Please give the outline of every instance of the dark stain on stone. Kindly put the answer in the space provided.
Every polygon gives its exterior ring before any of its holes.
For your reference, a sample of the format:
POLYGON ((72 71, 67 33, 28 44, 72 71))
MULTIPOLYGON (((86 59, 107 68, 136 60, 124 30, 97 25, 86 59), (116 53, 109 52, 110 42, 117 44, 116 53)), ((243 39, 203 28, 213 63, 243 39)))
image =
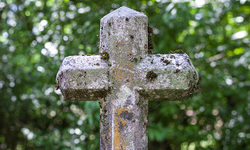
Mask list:
POLYGON ((83 74, 81 72, 78 76, 78 78, 80 78, 84 77, 85 78, 86 77, 86 73, 88 72, 84 71, 83 74))
POLYGON ((120 115, 120 117, 127 120, 131 120, 133 117, 133 113, 129 113, 128 111, 123 111, 120 115))
POLYGON ((125 103, 125 106, 131 105, 132 103, 131 97, 133 96, 129 95, 125 103))
POLYGON ((134 57, 130 57, 129 60, 129 61, 133 62, 137 62, 138 60, 138 59, 134 57))
POLYGON ((79 74, 78 76, 80 79, 83 75, 84 74, 79 74))
POLYGON ((189 59, 187 59, 188 64, 191 66, 191 63, 189 59))
POLYGON ((176 73, 180 72, 180 69, 176 69, 174 73, 176 73))
POLYGON ((119 124, 119 129, 122 130, 124 129, 124 125, 120 122, 119 122, 118 126, 119 124))

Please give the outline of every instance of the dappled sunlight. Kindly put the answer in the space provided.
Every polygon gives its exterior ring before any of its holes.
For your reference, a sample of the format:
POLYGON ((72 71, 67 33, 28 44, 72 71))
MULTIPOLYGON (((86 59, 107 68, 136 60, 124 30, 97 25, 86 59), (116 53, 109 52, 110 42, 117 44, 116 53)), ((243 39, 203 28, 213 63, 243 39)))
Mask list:
POLYGON ((232 40, 242 39, 243 38, 247 36, 248 35, 247 31, 239 31, 235 33, 231 36, 232 40))
MULTIPOLYGON (((45 47, 47 51, 49 56, 52 57, 53 57, 58 53, 58 49, 57 48, 56 49, 57 45, 50 42, 46 42, 48 43, 45 43, 44 47, 45 47)), ((45 55, 47 54, 46 52, 45 55)))

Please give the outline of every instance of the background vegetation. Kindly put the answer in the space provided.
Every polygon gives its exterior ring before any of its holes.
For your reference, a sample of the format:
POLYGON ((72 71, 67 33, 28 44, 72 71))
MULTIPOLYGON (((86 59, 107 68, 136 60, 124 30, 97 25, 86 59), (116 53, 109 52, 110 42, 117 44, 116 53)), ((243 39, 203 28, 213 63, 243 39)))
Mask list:
POLYGON ((188 53, 201 78, 200 83, 201 88, 200 92, 186 102, 150 102, 149 122, 149 149, 171 150, 186 149, 222 149, 227 150, 250 149, 250 70, 250 20, 250 1, 246 0, 139 0, 53 0, 0 0, 0 118, 0 149, 6 150, 20 150, 24 149, 47 150, 57 149, 64 150, 68 149, 77 150, 94 150, 99 149, 99 109, 98 102, 65 102, 61 100, 60 92, 54 89, 56 74, 62 61, 65 56, 85 54, 98 54, 98 47, 99 21, 104 15, 117 8, 124 5, 136 10, 144 12, 149 18, 149 22, 154 28, 155 53, 166 53, 170 50, 183 49, 188 53))

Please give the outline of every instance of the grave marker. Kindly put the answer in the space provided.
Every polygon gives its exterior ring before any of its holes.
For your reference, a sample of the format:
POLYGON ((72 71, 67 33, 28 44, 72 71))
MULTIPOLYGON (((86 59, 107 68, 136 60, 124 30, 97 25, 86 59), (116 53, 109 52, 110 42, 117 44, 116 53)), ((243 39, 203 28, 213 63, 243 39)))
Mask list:
POLYGON ((196 91, 198 82, 198 75, 187 54, 148 54, 148 17, 142 13, 138 12, 126 7, 120 7, 120 8, 108 14, 101 19, 100 40, 100 55, 84 56, 69 56, 64 59, 57 76, 57 82, 62 93, 66 101, 95 101, 99 100, 100 108, 100 149, 105 150, 118 150, 122 149, 131 150, 143 150, 148 149, 148 134, 147 130, 148 114, 148 101, 152 101, 156 100, 160 101, 169 100, 183 100, 196 91))

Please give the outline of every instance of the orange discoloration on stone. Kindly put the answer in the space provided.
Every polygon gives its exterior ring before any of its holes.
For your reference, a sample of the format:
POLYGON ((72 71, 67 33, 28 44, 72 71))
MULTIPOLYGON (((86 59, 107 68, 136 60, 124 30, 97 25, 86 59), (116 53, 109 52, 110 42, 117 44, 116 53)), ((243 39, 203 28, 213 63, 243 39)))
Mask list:
POLYGON ((115 80, 116 80, 115 82, 119 85, 123 85, 123 84, 128 82, 132 83, 133 79, 134 74, 133 76, 133 74, 126 70, 122 70, 118 68, 113 68, 113 75, 115 80))
POLYGON ((124 41, 120 41, 115 43, 118 48, 120 45, 124 45, 126 43, 124 41))
POLYGON ((113 145, 115 150, 120 150, 125 149, 128 144, 129 146, 129 143, 123 140, 123 138, 121 134, 120 127, 121 126, 122 126, 126 127, 127 125, 127 124, 126 120, 125 120, 120 117, 121 113, 126 111, 131 112, 128 108, 124 107, 126 108, 118 108, 116 109, 115 120, 114 135, 114 145, 113 145))

